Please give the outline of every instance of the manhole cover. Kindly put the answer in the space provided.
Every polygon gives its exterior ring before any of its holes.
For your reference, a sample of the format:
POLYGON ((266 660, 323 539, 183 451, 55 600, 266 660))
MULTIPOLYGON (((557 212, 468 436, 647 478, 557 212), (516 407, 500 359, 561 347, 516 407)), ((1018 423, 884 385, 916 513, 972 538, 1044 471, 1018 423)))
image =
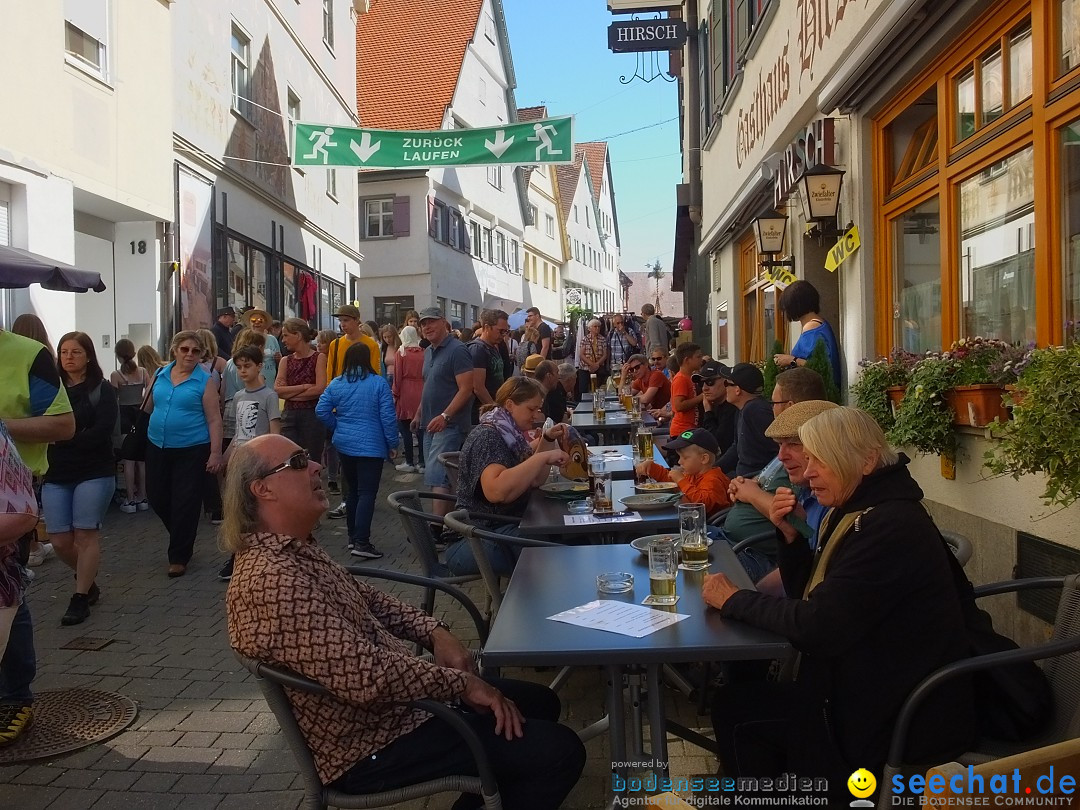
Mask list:
POLYGON ((35 695, 33 725, 13 744, 0 748, 0 764, 18 762, 51 757, 78 750, 113 736, 125 729, 134 721, 138 708, 132 700, 116 693, 80 688, 61 690, 44 690, 35 695))

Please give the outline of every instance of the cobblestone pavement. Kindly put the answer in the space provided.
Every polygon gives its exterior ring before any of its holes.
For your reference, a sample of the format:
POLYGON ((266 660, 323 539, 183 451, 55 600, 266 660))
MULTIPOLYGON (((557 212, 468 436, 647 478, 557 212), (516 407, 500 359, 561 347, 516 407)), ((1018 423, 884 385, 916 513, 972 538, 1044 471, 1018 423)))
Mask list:
MULTIPOLYGON (((217 549, 215 529, 204 519, 188 575, 178 579, 166 578, 165 533, 153 512, 122 514, 114 506, 105 519, 100 585, 102 597, 89 620, 72 628, 59 625, 72 591, 70 570, 54 557, 38 568, 30 594, 38 658, 36 689, 83 687, 115 691, 138 702, 139 714, 129 729, 107 741, 65 756, 18 765, 0 766, 0 807, 4 810, 131 810, 290 809, 298 807, 302 793, 295 763, 253 678, 236 662, 228 645, 223 599, 226 587, 215 575, 226 556, 217 549), (83 635, 112 640, 100 651, 67 650, 61 647, 83 635)), ((371 536, 386 556, 374 565, 419 573, 419 566, 385 497, 393 490, 421 486, 420 475, 401 474, 385 469, 371 536)), ((576 670, 560 694, 565 706, 564 721, 578 730, 603 716, 603 680, 598 670, 576 670)), ((604 737, 589 741, 587 771, 564 807, 578 809, 603 807, 610 782, 610 761, 604 737)), ((673 738, 669 743, 672 775, 713 772, 716 763, 708 753, 673 738)), ((357 563, 345 550, 345 521, 324 519, 315 535, 341 563, 357 563)), ((708 717, 698 717, 681 695, 668 696, 669 706, 685 726, 708 727, 708 717)), ((399 806, 412 810, 449 808, 455 797, 448 794, 399 806)), ((504 675, 542 680, 552 678, 554 671, 504 670, 504 675)), ((463 612, 441 615, 456 629, 470 626, 463 612)), ((414 603, 417 593, 407 585, 388 588, 414 603)), ((482 605, 481 591, 475 588, 470 595, 482 605)))

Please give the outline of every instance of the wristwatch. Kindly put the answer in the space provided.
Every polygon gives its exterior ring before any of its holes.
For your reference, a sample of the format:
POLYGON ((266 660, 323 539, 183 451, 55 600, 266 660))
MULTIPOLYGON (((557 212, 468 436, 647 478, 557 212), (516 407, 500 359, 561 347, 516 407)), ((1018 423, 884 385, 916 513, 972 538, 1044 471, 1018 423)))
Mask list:
POLYGON ((448 423, 452 420, 451 419, 449 415, 445 412, 444 412, 440 414, 444 420, 448 423))
POLYGON ((452 632, 450 626, 445 622, 440 620, 436 622, 436 629, 442 628, 448 631, 448 632, 452 632))

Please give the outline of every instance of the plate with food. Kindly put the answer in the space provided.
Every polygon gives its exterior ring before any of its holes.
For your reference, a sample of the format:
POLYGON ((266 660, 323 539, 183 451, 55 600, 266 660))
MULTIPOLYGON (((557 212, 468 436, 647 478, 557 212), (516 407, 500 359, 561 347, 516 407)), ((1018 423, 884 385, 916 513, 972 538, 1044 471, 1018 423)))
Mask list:
MULTIPOLYGON (((649 547, 650 543, 654 540, 666 538, 672 540, 677 546, 681 544, 681 538, 679 534, 657 534, 655 535, 648 535, 631 540, 630 545, 644 556, 648 556, 649 547)), ((713 542, 712 538, 707 538, 707 545, 711 546, 713 542)))
POLYGON ((681 493, 660 493, 647 493, 632 495, 620 499, 626 508, 639 511, 659 510, 672 507, 681 499, 681 493))
POLYGON ((677 490, 678 486, 676 483, 668 481, 669 482, 658 482, 636 483, 634 488, 640 492, 648 493, 669 492, 677 490))
POLYGON ((564 498, 566 497, 579 498, 589 491, 588 484, 584 482, 570 481, 563 481, 561 482, 552 482, 546 483, 540 486, 540 490, 548 497, 564 498))

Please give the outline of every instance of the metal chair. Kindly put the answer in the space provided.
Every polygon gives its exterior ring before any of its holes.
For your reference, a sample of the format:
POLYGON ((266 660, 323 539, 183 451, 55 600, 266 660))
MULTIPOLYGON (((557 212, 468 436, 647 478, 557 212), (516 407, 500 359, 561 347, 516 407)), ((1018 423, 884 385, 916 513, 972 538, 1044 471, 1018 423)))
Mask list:
POLYGON ((304 806, 306 810, 323 810, 331 806, 341 808, 378 808, 395 806, 402 802, 446 792, 465 792, 481 794, 486 810, 501 810, 502 804, 493 770, 479 737, 454 709, 436 700, 415 700, 403 704, 422 709, 445 721, 458 732, 476 760, 479 776, 459 775, 448 776, 394 789, 366 794, 346 794, 323 785, 319 777, 312 752, 298 724, 285 688, 329 696, 329 691, 318 683, 284 668, 251 658, 233 650, 242 665, 255 675, 259 686, 279 725, 297 764, 304 783, 304 806))
POLYGON ((442 464, 446 471, 450 486, 451 492, 456 494, 460 475, 460 451, 439 453, 436 459, 442 464))
MULTIPOLYGON (((462 584, 480 579, 479 575, 455 576, 440 562, 431 525, 443 525, 443 517, 423 509, 423 501, 456 503, 456 498, 451 495, 413 490, 390 493, 387 500, 398 514, 410 543, 420 562, 425 576, 445 583, 462 584)), ((422 605, 424 611, 430 614, 434 608, 435 588, 426 588, 422 605)))
POLYGON ((964 535, 956 532, 948 531, 941 531, 940 533, 961 566, 964 568, 972 556, 974 551, 972 542, 964 535))
MULTIPOLYGON (((444 524, 467 540, 475 558, 491 602, 491 616, 493 620, 501 604, 503 593, 501 578, 493 569, 491 561, 483 544, 484 540, 513 548, 557 546, 561 544, 507 535, 480 528, 472 522, 475 518, 467 510, 457 510, 445 515, 444 524)), ((509 523, 518 522, 513 518, 498 517, 501 522, 509 523)))
MULTIPOLYGON (((957 759, 964 765, 990 761, 1006 755, 1080 736, 1080 573, 1062 577, 1041 577, 995 583, 974 589, 976 598, 1031 589, 1060 587, 1062 591, 1050 641, 1029 647, 967 658, 942 667, 929 675, 914 689, 901 708, 893 733, 883 776, 879 783, 885 788, 891 784, 894 776, 903 772, 903 756, 909 728, 920 703, 944 681, 977 671, 1010 664, 1046 659, 1050 659, 1043 668, 1054 695, 1054 714, 1047 732, 1035 739, 1016 744, 980 738, 974 751, 967 752, 957 759)), ((891 807, 891 791, 884 789, 878 793, 878 808, 891 807)))

